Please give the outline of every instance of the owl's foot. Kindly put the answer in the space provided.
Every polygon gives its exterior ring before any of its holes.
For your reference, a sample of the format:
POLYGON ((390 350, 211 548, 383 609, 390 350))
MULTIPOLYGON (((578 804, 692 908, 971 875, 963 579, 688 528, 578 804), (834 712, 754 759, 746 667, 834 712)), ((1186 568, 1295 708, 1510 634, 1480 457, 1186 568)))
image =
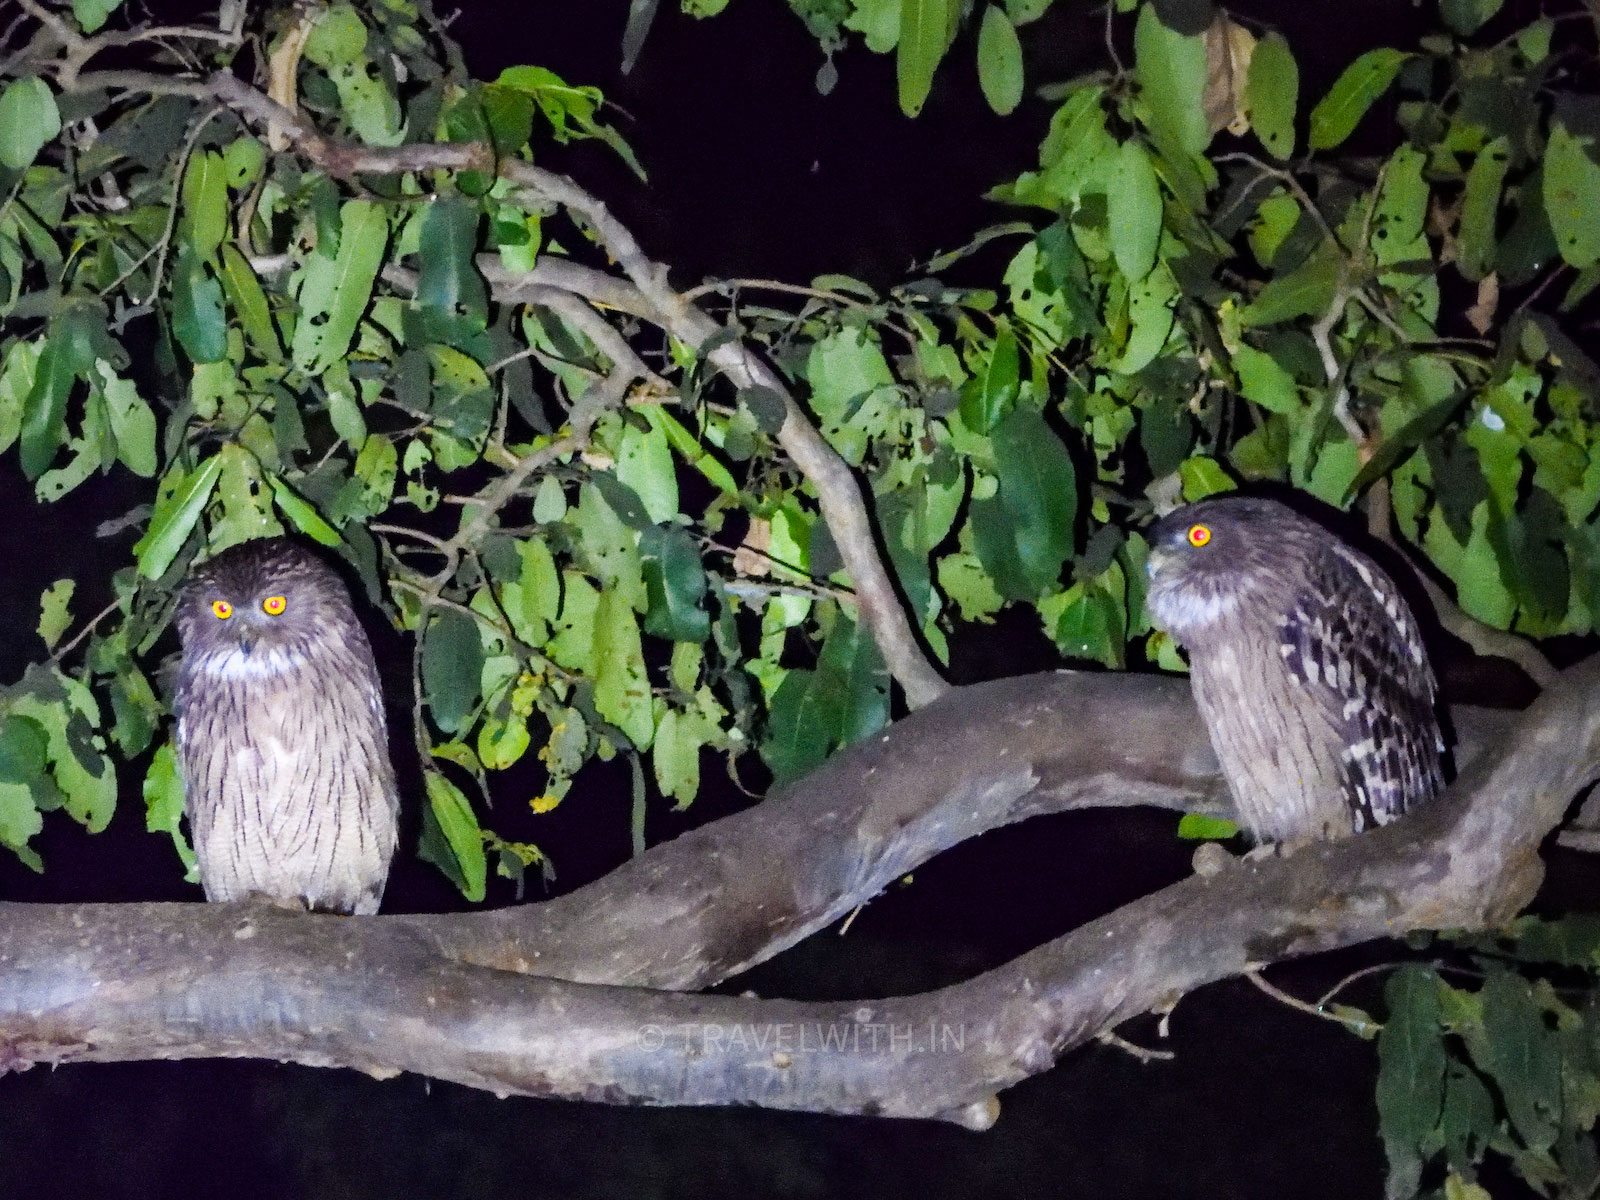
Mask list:
POLYGON ((1208 841, 1197 846, 1192 857, 1192 866, 1195 874, 1204 878, 1214 877, 1226 869, 1236 864, 1238 860, 1218 842, 1208 841))
POLYGON ((1287 857, 1321 839, 1313 835, 1301 835, 1277 841, 1265 843, 1254 847, 1243 856, 1245 860, 1254 861, 1270 858, 1287 857))

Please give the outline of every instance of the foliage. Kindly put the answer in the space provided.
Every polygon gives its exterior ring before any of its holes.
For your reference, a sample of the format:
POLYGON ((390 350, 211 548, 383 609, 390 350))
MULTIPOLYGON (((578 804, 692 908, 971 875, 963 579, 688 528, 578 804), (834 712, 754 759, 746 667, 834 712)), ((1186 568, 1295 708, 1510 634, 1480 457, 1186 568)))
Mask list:
POLYGON ((1445 970, 1452 982, 1437 968, 1413 963, 1394 973, 1385 991, 1389 1014, 1377 1037, 1380 1070, 1377 1095, 1382 1132, 1390 1164, 1389 1195, 1416 1195, 1426 1168, 1445 1177, 1433 1196, 1487 1197, 1476 1173, 1488 1150, 1506 1157, 1520 1177, 1542 1194, 1563 1197, 1591 1196, 1600 1184, 1600 1163, 1592 1133, 1600 1107, 1600 922, 1592 914, 1558 921, 1523 918, 1495 937, 1469 939, 1474 968, 1445 970))
MULTIPOLYGON (((19 750, 6 843, 23 851, 43 808, 104 817, 108 752, 136 757, 153 744, 164 706, 146 676, 181 575, 198 554, 287 529, 335 549, 417 643, 415 720, 432 803, 427 854, 479 895, 475 789, 532 754, 543 768, 533 809, 557 805, 591 757, 649 756, 656 789, 685 805, 697 793, 702 750, 760 751, 781 781, 888 719, 886 667, 855 613, 817 494, 780 447, 784 398, 758 387, 732 392, 695 349, 627 319, 614 328, 659 360, 617 404, 603 394, 630 353, 569 306, 501 300, 484 279, 586 255, 586 228, 556 206, 482 167, 341 177, 274 129, 196 95, 113 86, 45 65, 8 83, 0 290, 9 320, 0 386, 0 437, 44 500, 59 500, 99 470, 150 478, 153 502, 111 523, 145 530, 77 669, 39 666, 8 695, 14 721, 31 705, 60 731, 43 758, 19 750)), ((1550 19, 1477 49, 1445 37, 1363 55, 1308 109, 1287 42, 1221 29, 1240 67, 1221 96, 1204 63, 1217 29, 1181 35, 1145 5, 1132 20, 1133 64, 1062 87, 1037 164, 995 193, 1043 221, 985 230, 973 245, 1014 244, 995 288, 941 282, 972 246, 886 293, 843 276, 815 280, 793 310, 720 289, 728 330, 775 363, 835 451, 864 479, 896 580, 922 636, 942 660, 952 631, 1027 604, 1067 658, 1182 665, 1143 615, 1140 521, 1153 503, 1273 479, 1344 506, 1374 489, 1388 490, 1398 532, 1455 583, 1461 606, 1481 621, 1537 635, 1589 631, 1600 570, 1600 455, 1594 454, 1597 369, 1550 318, 1529 304, 1500 321, 1495 297, 1565 256, 1572 305, 1600 278, 1586 220, 1600 195, 1581 98, 1553 92, 1550 19), (1300 141, 1334 151, 1390 92, 1407 140, 1383 160, 1282 162, 1300 141), (1265 146, 1207 155, 1223 117, 1265 146), (1464 276, 1478 291, 1466 313, 1444 304, 1445 283, 1464 276)), ((474 83, 424 10, 389 0, 363 8, 341 5, 260 34, 289 67, 268 81, 332 134, 387 148, 483 138, 512 159, 551 139, 596 137, 627 153, 593 93, 531 66, 474 83)), ((49 647, 66 632, 70 580, 46 593, 41 631, 49 647)), ((236 52, 224 39, 199 43, 218 64, 236 52)))

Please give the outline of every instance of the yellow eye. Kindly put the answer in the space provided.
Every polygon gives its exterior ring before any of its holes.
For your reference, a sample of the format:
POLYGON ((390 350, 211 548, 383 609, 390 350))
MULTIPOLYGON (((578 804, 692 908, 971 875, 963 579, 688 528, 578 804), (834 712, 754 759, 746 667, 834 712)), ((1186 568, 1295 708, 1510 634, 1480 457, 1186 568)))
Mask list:
POLYGON ((1190 527, 1187 534, 1188 541, 1193 546, 1199 548, 1208 544, 1212 536, 1211 530, 1203 524, 1197 524, 1190 527))
POLYGON ((274 595, 263 600, 262 607, 267 614, 275 616, 283 613, 286 607, 286 597, 282 595, 274 595))
POLYGON ((232 614, 232 607, 228 602, 221 600, 217 600, 212 603, 212 610, 215 616, 220 620, 226 620, 230 618, 232 614))

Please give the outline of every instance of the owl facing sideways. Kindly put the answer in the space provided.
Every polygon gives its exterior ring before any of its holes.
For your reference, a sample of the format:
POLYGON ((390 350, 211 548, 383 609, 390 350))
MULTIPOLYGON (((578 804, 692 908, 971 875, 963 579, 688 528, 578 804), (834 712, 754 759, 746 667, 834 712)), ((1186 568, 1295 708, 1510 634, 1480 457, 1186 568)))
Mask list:
POLYGON ((1260 498, 1220 497, 1185 506, 1151 527, 1147 606, 1153 622, 1181 642, 1190 655, 1193 692, 1246 831, 1257 841, 1290 842, 1343 837, 1390 821, 1441 789, 1443 744, 1434 704, 1436 687, 1417 622, 1393 581, 1374 561, 1282 503, 1260 498))
POLYGON ((369 644, 338 575, 311 554, 283 537, 246 542, 223 551, 190 574, 175 614, 182 644, 176 699, 178 756, 201 881, 208 901, 231 901, 258 895, 277 903, 366 914, 378 909, 397 838, 398 801, 377 672, 369 644))

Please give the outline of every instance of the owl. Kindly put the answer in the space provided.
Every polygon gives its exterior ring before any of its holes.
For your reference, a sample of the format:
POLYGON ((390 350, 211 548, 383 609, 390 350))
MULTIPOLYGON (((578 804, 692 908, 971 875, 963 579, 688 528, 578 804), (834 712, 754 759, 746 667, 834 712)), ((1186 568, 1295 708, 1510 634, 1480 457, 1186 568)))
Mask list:
POLYGON ((221 552, 190 574, 175 612, 182 646, 176 693, 178 756, 201 881, 209 901, 232 901, 256 895, 281 904, 368 914, 379 906, 396 841, 398 803, 376 665, 340 578, 313 555, 283 537, 245 542, 221 552))
POLYGON ((1260 498, 1226 497, 1204 500, 1171 513, 1151 527, 1147 605, 1152 621, 1180 641, 1190 653, 1193 692, 1246 831, 1257 841, 1298 843, 1313 839, 1343 837, 1392 820, 1441 789, 1444 745, 1434 707, 1436 686, 1417 623, 1396 585, 1374 561, 1283 504, 1260 498))

